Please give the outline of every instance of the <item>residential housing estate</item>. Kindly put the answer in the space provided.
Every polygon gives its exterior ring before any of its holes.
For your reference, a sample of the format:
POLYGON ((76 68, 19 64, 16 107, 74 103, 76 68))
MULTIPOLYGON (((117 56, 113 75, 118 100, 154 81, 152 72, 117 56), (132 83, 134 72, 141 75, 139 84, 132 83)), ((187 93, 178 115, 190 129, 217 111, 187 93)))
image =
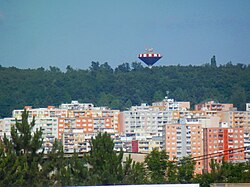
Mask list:
POLYGON ((177 161, 186 156, 191 156, 196 162, 195 173, 210 172, 209 162, 213 159, 219 162, 223 159, 233 162, 243 162, 250 159, 250 142, 249 138, 250 130, 250 104, 247 102, 245 111, 239 111, 230 104, 225 104, 212 101, 201 103, 196 105, 194 110, 190 110, 190 102, 180 102, 165 97, 164 101, 155 102, 150 105, 143 103, 139 106, 132 106, 128 111, 113 110, 105 106, 97 107, 90 103, 80 103, 77 101, 61 104, 57 109, 54 105, 46 108, 33 108, 30 106, 26 106, 22 109, 13 110, 11 117, 0 119, 0 139, 4 138, 4 133, 9 139, 11 128, 16 122, 21 120, 21 115, 25 108, 29 113, 29 123, 35 116, 35 122, 34 131, 41 128, 43 132, 43 144, 45 153, 51 149, 53 142, 57 139, 62 142, 65 153, 82 152, 80 153, 89 152, 91 147, 89 141, 93 138, 100 132, 106 132, 110 134, 114 141, 116 150, 122 150, 129 153, 148 153, 154 149, 161 150, 165 150, 168 155, 170 160, 177 161))

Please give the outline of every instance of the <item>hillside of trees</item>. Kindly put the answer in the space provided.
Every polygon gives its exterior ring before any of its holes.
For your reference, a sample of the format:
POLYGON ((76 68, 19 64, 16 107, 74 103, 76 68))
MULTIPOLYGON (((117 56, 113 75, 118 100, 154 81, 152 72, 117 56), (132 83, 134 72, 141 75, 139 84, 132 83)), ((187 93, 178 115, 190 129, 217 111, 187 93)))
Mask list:
POLYGON ((108 106, 113 109, 125 110, 132 105, 138 105, 143 102, 151 104, 154 101, 162 100, 169 90, 169 97, 173 98, 178 101, 190 101, 192 106, 202 101, 213 100, 221 102, 232 103, 240 110, 245 110, 245 103, 250 101, 250 65, 236 64, 228 63, 224 65, 217 66, 211 60, 211 64, 206 64, 199 66, 183 66, 179 65, 175 66, 155 66, 151 69, 147 67, 143 67, 140 63, 124 63, 113 69, 108 63, 92 62, 90 67, 86 70, 80 69, 75 69, 68 65, 65 72, 56 67, 32 69, 20 69, 13 67, 4 67, 0 66, 0 118, 11 116, 12 110, 22 108, 27 105, 35 107, 46 107, 50 105, 58 106, 62 103, 68 103, 72 100, 77 100, 80 102, 90 102, 98 106, 108 106))
POLYGON ((154 150, 145 157, 145 161, 140 163, 134 161, 129 157, 123 161, 123 151, 118 152, 114 151, 114 143, 109 134, 105 133, 100 133, 90 141, 91 151, 79 157, 78 153, 74 153, 71 157, 64 157, 62 146, 57 140, 51 149, 45 155, 42 146, 42 130, 37 129, 33 134, 32 129, 35 125, 35 118, 29 125, 28 120, 28 112, 24 111, 22 115, 22 123, 17 123, 11 127, 11 140, 5 136, 0 142, 0 186, 86 186, 125 184, 178 184, 199 183, 201 187, 209 187, 211 183, 250 183, 250 166, 249 162, 239 163, 232 163, 224 161, 217 163, 212 160, 211 165, 211 172, 202 174, 194 175, 195 161, 190 157, 184 157, 179 161, 170 161, 168 156, 165 151, 154 150))

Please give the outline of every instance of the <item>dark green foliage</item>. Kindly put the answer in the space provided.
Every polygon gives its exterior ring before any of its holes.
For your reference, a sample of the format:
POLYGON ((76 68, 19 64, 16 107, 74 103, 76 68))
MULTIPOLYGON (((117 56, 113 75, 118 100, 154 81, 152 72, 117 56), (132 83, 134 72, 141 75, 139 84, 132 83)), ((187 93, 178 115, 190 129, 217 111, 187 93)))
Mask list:
POLYGON ((80 185, 87 185, 90 178, 88 171, 86 158, 84 157, 78 157, 80 156, 76 153, 74 153, 73 157, 70 159, 68 159, 68 166, 66 172, 67 176, 63 179, 65 179, 65 183, 64 181, 63 185, 71 185, 73 186, 76 185, 82 186, 80 185))
POLYGON ((166 181, 166 176, 165 176, 167 168, 168 158, 169 158, 165 151, 160 151, 160 152, 157 150, 153 150, 152 152, 147 155, 145 159, 145 163, 147 164, 147 167, 149 171, 150 179, 151 183, 155 184, 159 184, 167 182, 166 181))
POLYGON ((122 184, 147 184, 148 182, 148 174, 146 169, 144 165, 144 163, 140 163, 132 161, 130 154, 129 156, 126 160, 123 167, 123 177, 122 184))
POLYGON ((216 63, 216 57, 214 55, 211 59, 211 65, 212 67, 216 67, 217 66, 216 63))
POLYGON ((211 175, 212 179, 216 182, 226 182, 230 183, 245 182, 250 182, 250 178, 249 171, 250 167, 249 166, 249 162, 243 163, 231 163, 227 162, 224 160, 223 159, 221 163, 217 163, 213 161, 211 163, 211 170, 212 168, 211 175))
POLYGON ((124 163, 122 162, 123 156, 123 152, 121 151, 118 152, 114 151, 114 143, 110 136, 106 133, 99 133, 96 138, 92 138, 91 142, 91 149, 90 153, 86 157, 86 162, 88 166, 88 176, 85 180, 87 185, 102 185, 125 184, 144 184, 148 183, 148 178, 147 171, 143 163, 139 163, 132 161, 131 157, 129 156, 124 163))
POLYGON ((200 185, 200 187, 210 187, 211 182, 212 183, 215 183, 215 180, 212 179, 211 173, 203 173, 205 174, 200 174, 196 175, 193 181, 195 183, 201 184, 200 185))
POLYGON ((151 69, 144 67, 139 63, 134 62, 131 66, 127 63, 120 65, 114 70, 110 67, 108 63, 101 64, 98 62, 93 62, 88 70, 75 70, 71 66, 67 66, 66 72, 62 72, 58 67, 50 67, 49 71, 43 68, 33 69, 20 69, 12 67, 10 68, 0 67, 0 87, 3 88, 0 92, 0 117, 10 116, 12 109, 21 108, 26 105, 30 105, 34 107, 46 107, 49 105, 53 105, 57 106, 64 102, 71 102, 71 100, 78 100, 81 102, 91 102, 97 105, 104 105, 125 110, 132 102, 132 105, 137 105, 143 102, 149 103, 164 98, 166 91, 169 91, 169 96, 177 100, 190 101, 193 105, 208 99, 217 100, 221 102, 233 102, 242 111, 245 107, 245 102, 249 102, 250 98, 250 66, 240 64, 234 65, 231 63, 224 65, 216 66, 215 58, 213 57, 210 64, 206 64, 202 66, 155 66, 151 69))
POLYGON ((155 184, 166 183, 192 183, 194 178, 194 170, 195 162, 190 158, 192 157, 182 157, 180 161, 176 161, 175 159, 172 161, 168 160, 169 156, 167 155, 165 151, 162 151, 154 150, 146 156, 145 161, 147 168, 149 172, 149 178, 150 182, 155 184))
POLYGON ((77 163, 74 156, 71 160, 64 157, 63 148, 59 141, 55 141, 51 150, 45 155, 42 148, 42 133, 41 129, 33 129, 35 126, 35 120, 33 119, 31 123, 28 123, 28 112, 24 110, 21 123, 17 122, 15 125, 11 127, 11 139, 8 139, 5 134, 3 141, 0 141, 0 186, 58 186, 74 184, 77 181, 75 177, 79 180, 81 179, 78 170, 80 170, 81 175, 86 167, 82 167, 83 165, 77 163))
POLYGON ((64 180, 66 180, 68 179, 66 173, 65 175, 65 171, 67 166, 66 158, 65 160, 64 157, 63 148, 61 144, 56 140, 53 145, 52 149, 46 154, 45 159, 44 158, 42 164, 42 169, 43 175, 45 178, 45 179, 44 183, 48 183, 45 185, 51 185, 49 186, 56 185, 64 185, 64 180))
POLYGON ((0 186, 4 186, 8 185, 13 186, 41 186, 42 184, 36 179, 42 179, 42 173, 40 168, 40 164, 43 158, 43 152, 41 148, 42 146, 42 133, 41 129, 36 129, 33 135, 31 133, 32 129, 35 125, 34 119, 29 125, 28 120, 28 112, 24 111, 22 115, 22 122, 20 123, 16 122, 16 125, 11 127, 11 140, 7 139, 6 134, 1 145, 1 154, 0 163, 3 176, 2 174, 0 177, 0 186))
POLYGON ((198 183, 199 183, 201 187, 209 187, 211 183, 249 183, 250 181, 250 165, 248 160, 248 162, 240 163, 235 163, 227 162, 223 159, 221 163, 217 163, 213 159, 210 164, 211 169, 211 173, 205 173, 201 175, 196 175, 193 181, 193 182, 198 183))
POLYGON ((195 162, 192 158, 191 160, 191 156, 187 157, 185 157, 181 158, 179 163, 177 175, 178 175, 178 180, 180 183, 184 183, 184 184, 188 183, 192 183, 193 182, 195 166, 195 162))
POLYGON ((91 150, 88 156, 87 157, 87 161, 90 166, 89 173, 91 177, 91 179, 90 184, 95 185, 106 184, 104 185, 111 184, 117 184, 121 183, 123 177, 122 160, 123 156, 123 152, 116 153, 116 151, 114 151, 114 142, 106 132, 104 133, 99 133, 96 138, 92 138, 91 143, 91 150))
POLYGON ((167 182, 172 184, 176 183, 180 183, 178 181, 178 167, 177 162, 175 159, 172 161, 168 161, 167 166, 166 174, 166 178, 167 182))

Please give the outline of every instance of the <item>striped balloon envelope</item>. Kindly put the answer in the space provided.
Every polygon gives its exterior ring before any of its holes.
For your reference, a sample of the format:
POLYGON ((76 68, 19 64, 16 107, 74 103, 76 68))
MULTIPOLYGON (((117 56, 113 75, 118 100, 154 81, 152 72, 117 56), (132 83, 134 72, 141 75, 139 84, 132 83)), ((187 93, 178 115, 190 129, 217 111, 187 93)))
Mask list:
POLYGON ((157 53, 154 53, 152 48, 150 49, 146 49, 146 53, 139 54, 138 57, 141 60, 150 67, 152 67, 152 65, 153 65, 161 58, 162 58, 161 54, 157 53))

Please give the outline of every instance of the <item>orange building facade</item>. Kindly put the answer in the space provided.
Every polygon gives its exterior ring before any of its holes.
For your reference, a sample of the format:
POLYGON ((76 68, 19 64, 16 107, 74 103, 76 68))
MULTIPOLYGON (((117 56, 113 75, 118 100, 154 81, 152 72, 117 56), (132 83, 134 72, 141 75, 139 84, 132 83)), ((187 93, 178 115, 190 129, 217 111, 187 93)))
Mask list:
POLYGON ((206 159, 204 159, 204 172, 210 172, 211 170, 209 164, 211 160, 212 159, 213 159, 218 162, 221 162, 223 158, 227 161, 234 162, 244 161, 244 129, 242 128, 204 128, 203 131, 203 144, 204 149, 203 152, 206 159))
MULTIPOLYGON (((168 155, 170 160, 174 160, 175 158, 179 159, 182 157, 187 156, 198 157, 203 155, 202 131, 202 125, 197 123, 187 123, 183 124, 170 124, 165 126, 165 149, 168 155)), ((197 161, 196 164, 195 169, 195 173, 197 173, 201 174, 203 169, 203 162, 201 161, 197 161)))

